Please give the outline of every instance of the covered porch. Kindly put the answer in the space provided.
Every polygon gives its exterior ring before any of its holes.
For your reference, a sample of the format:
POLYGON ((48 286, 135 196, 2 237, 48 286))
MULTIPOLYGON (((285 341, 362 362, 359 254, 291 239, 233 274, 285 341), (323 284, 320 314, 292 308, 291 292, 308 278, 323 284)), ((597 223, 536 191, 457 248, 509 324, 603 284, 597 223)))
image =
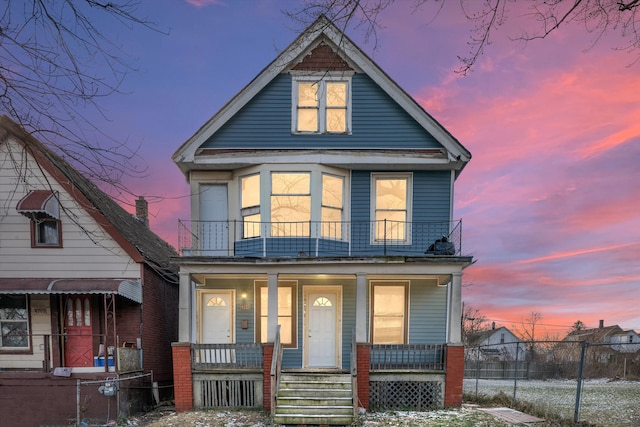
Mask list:
POLYGON ((470 261, 469 257, 371 258, 301 259, 294 258, 254 259, 183 257, 181 261, 179 342, 173 345, 176 391, 176 405, 179 411, 199 407, 235 405, 273 408, 272 395, 277 394, 278 374, 271 366, 278 366, 281 372, 320 371, 349 373, 354 379, 355 407, 389 407, 398 396, 422 389, 430 397, 414 405, 455 406, 455 397, 448 397, 446 372, 449 358, 461 351, 460 318, 461 271, 470 261), (218 391, 234 391, 233 398, 218 391))

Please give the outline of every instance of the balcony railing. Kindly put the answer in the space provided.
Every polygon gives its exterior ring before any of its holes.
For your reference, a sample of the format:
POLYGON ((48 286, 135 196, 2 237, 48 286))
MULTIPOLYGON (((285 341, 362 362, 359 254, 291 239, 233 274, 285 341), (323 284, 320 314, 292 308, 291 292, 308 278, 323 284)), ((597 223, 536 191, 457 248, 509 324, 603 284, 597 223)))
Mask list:
POLYGON ((263 369, 263 355, 262 344, 191 344, 192 367, 196 371, 202 371, 216 369, 263 369))
POLYGON ((179 220, 179 248, 183 256, 250 257, 330 257, 353 256, 461 256, 462 220, 434 222, 402 222, 386 220, 381 221, 349 222, 323 222, 317 221, 295 222, 251 222, 238 220, 224 221, 201 221, 179 220))
POLYGON ((444 370, 444 350, 445 346, 442 344, 407 344, 403 345, 381 344, 373 344, 370 350, 370 368, 372 371, 381 370, 429 370, 440 371, 444 370))

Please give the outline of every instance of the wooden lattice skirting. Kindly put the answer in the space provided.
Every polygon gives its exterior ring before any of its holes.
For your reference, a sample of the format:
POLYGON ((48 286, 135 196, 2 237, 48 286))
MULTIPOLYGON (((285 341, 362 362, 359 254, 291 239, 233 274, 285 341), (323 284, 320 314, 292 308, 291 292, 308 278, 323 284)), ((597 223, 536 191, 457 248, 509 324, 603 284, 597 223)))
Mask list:
POLYGON ((371 381, 369 388, 370 409, 373 410, 389 409, 394 410, 423 410, 436 408, 440 406, 442 401, 441 383, 433 381, 426 382, 408 381, 371 381))

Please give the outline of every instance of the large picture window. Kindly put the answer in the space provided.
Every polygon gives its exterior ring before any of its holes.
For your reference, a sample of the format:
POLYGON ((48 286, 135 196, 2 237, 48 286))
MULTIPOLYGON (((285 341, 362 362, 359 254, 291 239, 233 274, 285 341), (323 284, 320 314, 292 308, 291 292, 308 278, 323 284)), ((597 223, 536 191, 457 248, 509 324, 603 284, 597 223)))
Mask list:
POLYGON ((311 184, 310 173, 304 173, 278 172, 271 175, 271 235, 275 237, 290 237, 309 236, 310 229, 309 224, 311 217, 311 184))
POLYGON ((372 335, 374 344, 406 344, 407 307, 407 284, 403 282, 385 282, 379 283, 373 282, 372 287, 372 335))
MULTIPOLYGON (((297 324, 296 320, 297 316, 297 283, 293 281, 278 281, 278 323, 281 327, 280 334, 281 343, 288 348, 295 348, 297 345, 297 324)), ((268 330, 267 332, 268 316, 268 290, 266 281, 256 281, 256 310, 259 315, 256 320, 256 341, 263 343, 267 342, 268 330)))
POLYGON ((411 216, 410 210, 411 206, 411 175, 373 175, 372 180, 372 198, 373 204, 372 208, 374 225, 374 242, 392 241, 397 242, 405 242, 409 243, 408 224, 411 216))
POLYGON ((27 295, 0 295, 0 349, 24 349, 29 347, 28 314, 27 295))
POLYGON ((294 100, 295 110, 293 116, 293 131, 297 133, 346 133, 350 131, 350 85, 348 80, 316 79, 310 79, 304 80, 294 80, 294 100))

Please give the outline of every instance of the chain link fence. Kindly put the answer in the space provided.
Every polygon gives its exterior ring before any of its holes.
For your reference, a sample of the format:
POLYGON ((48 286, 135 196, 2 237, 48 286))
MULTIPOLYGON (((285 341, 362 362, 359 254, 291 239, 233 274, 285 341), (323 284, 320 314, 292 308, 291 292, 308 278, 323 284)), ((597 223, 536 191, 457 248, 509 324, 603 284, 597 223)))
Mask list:
POLYGON ((157 383, 153 383, 153 373, 134 375, 121 375, 98 380, 77 380, 76 391, 76 409, 75 426, 96 426, 115 425, 119 418, 126 417, 136 413, 143 412, 150 409, 158 398, 157 383))
POLYGON ((491 402, 498 403, 522 410, 547 419, 588 426, 640 426, 640 342, 594 344, 585 342, 549 341, 504 343, 466 348, 464 391, 466 401, 491 402))

